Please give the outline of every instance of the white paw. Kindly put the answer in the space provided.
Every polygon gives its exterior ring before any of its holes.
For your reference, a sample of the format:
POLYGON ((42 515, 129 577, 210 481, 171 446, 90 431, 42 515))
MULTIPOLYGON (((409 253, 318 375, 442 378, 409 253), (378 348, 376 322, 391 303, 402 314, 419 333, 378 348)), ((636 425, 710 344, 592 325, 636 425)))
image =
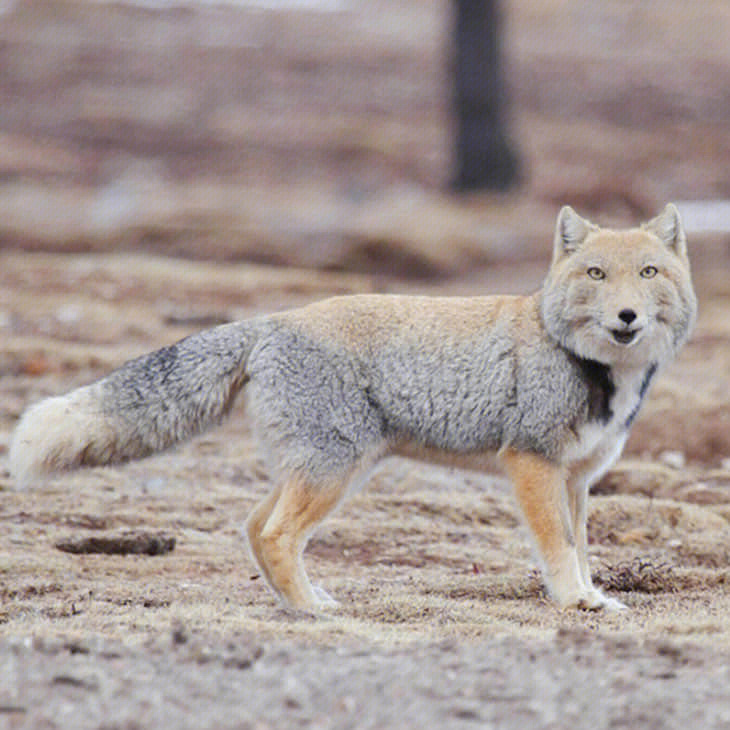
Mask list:
POLYGON ((332 609, 341 606, 339 602, 328 594, 323 588, 317 585, 312 586, 316 601, 316 607, 319 609, 332 609))
POLYGON ((604 597, 604 604, 602 607, 603 610, 610 612, 615 612, 628 610, 628 606, 622 602, 617 599, 610 597, 604 597))
POLYGON ((616 612, 629 609, 628 607, 620 601, 614 598, 605 595, 597 589, 593 589, 589 594, 578 601, 577 605, 578 609, 596 611, 600 610, 608 612, 616 612))

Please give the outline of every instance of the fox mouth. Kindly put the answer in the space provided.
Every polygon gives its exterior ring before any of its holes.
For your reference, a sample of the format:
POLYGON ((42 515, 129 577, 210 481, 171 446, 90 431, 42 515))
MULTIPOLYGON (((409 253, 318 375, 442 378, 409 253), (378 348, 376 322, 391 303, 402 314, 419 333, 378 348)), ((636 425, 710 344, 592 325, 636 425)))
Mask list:
POLYGON ((627 345, 634 341, 639 329, 612 329, 610 331, 615 342, 622 345, 627 345))

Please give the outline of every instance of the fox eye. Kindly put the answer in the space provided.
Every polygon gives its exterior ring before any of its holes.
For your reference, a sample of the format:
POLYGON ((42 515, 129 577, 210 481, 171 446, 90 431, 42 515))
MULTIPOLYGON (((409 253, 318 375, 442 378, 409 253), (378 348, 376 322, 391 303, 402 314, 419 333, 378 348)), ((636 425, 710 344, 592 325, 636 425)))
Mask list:
POLYGON ((587 269, 587 273, 589 277, 595 280, 603 280, 606 276, 605 272, 601 268, 593 266, 587 269))
POLYGON ((643 267, 640 272, 640 276, 644 278, 653 278, 658 272, 657 267, 650 265, 646 265, 648 266, 643 267))

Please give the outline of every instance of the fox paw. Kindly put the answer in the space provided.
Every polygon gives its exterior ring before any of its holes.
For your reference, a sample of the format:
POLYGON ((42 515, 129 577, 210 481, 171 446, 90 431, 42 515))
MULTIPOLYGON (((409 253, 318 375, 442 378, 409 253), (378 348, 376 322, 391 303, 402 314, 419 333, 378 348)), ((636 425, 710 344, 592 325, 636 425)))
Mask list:
POLYGON ((600 591, 594 589, 589 595, 578 601, 577 607, 582 610, 616 612, 629 609, 626 605, 620 601, 614 598, 605 595, 600 591))
POLYGON ((313 585, 312 588, 315 596, 317 609, 334 609, 341 605, 338 601, 329 595, 321 586, 313 585))

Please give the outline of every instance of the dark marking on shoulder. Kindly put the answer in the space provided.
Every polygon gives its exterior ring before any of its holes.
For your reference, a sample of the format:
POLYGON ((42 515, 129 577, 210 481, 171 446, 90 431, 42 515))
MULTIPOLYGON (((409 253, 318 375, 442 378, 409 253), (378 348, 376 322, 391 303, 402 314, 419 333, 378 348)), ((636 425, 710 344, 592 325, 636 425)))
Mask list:
POLYGON ((610 367, 597 361, 580 357, 574 354, 570 353, 571 358, 578 367, 584 383, 587 387, 588 393, 588 412, 587 416, 589 421, 599 421, 605 424, 609 422, 613 416, 613 411, 611 407, 611 402, 616 390, 610 367))
POLYGON ((644 375, 639 388, 638 395, 638 400, 636 404, 625 421, 624 426, 626 429, 630 428, 638 413, 642 404, 643 399, 647 392, 653 378, 658 368, 657 363, 651 363, 644 375))

